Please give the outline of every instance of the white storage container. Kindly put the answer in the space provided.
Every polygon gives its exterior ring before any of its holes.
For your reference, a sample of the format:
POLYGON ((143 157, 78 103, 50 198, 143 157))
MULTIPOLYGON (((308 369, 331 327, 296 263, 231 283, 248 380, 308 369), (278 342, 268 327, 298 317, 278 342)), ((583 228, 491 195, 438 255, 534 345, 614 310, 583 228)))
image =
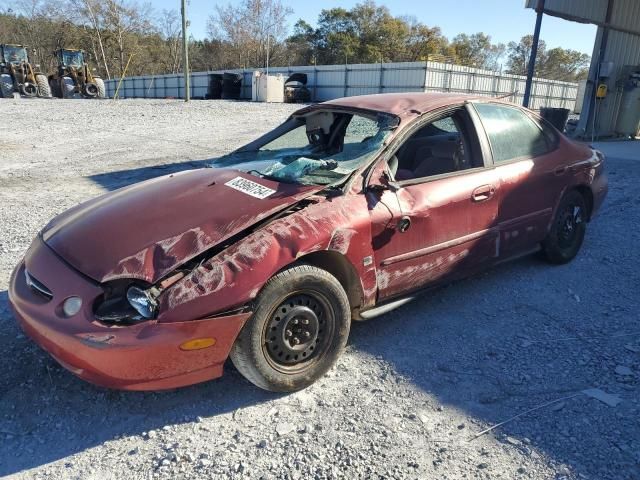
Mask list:
POLYGON ((284 86, 285 82, 285 77, 279 74, 275 76, 271 75, 267 76, 264 72, 254 71, 252 79, 252 100, 260 102, 283 103, 284 99, 285 90, 284 86))

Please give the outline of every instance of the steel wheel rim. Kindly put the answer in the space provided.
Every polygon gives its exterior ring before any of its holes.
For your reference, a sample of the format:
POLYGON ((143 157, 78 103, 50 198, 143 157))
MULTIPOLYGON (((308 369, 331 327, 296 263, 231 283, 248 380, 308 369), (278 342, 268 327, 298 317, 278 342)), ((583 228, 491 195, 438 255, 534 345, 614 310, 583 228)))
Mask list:
POLYGON ((575 243, 578 237, 580 226, 583 222, 583 214, 581 206, 573 204, 571 204, 564 209, 558 220, 558 240, 559 246, 563 249, 571 248, 575 243))
POLYGON ((279 302, 276 308, 271 311, 263 331, 262 342, 263 351, 268 362, 274 369, 287 374, 298 373, 307 369, 318 361, 330 345, 335 325, 335 316, 328 300, 324 294, 314 290, 301 290, 288 295, 279 302))

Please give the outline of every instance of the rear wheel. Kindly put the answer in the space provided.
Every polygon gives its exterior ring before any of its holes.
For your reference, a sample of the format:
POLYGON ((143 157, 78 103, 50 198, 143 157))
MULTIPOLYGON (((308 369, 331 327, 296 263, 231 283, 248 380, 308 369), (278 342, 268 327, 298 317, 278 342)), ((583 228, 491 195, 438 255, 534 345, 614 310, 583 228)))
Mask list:
POLYGON ((240 373, 257 386, 270 391, 291 392, 305 388, 322 376, 333 366, 345 347, 350 327, 350 309, 347 295, 337 279, 324 270, 308 265, 298 265, 281 272, 269 280, 258 297, 255 311, 238 336, 230 355, 232 361, 240 373))
POLYGON ((550 230, 542 245, 544 255, 549 262, 557 264, 565 264, 574 259, 581 247, 585 236, 587 215, 586 203, 582 194, 575 190, 572 190, 565 194, 560 203, 555 216, 550 230))
POLYGON ((48 98, 52 96, 50 87, 46 76, 38 73, 35 77, 38 89, 38 96, 48 98))
POLYGON ((98 91, 97 94, 97 98, 101 99, 106 98, 106 90, 104 82, 102 79, 98 77, 94 77, 94 81, 98 91))

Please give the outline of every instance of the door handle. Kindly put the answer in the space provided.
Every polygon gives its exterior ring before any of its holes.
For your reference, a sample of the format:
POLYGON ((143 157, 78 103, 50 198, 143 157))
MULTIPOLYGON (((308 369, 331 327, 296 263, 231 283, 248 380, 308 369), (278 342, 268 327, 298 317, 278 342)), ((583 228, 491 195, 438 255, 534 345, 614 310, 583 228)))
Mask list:
POLYGON ((557 176, 559 176, 563 175, 567 172, 568 168, 567 166, 563 166, 559 167, 554 170, 554 174, 557 176))
POLYGON ((481 202, 489 199, 494 196, 496 190, 493 185, 483 185, 473 190, 471 198, 475 202, 481 202))

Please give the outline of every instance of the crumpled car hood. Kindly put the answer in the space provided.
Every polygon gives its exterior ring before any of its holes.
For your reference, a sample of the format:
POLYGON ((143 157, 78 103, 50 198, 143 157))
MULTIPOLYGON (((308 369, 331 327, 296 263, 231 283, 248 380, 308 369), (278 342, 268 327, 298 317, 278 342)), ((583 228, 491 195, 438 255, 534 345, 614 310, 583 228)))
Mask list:
POLYGON ((275 213, 318 191, 322 188, 280 183, 242 173, 236 170, 207 168, 168 175, 123 188, 74 207, 52 220, 41 233, 47 245, 74 268, 96 281, 104 282, 121 278, 132 278, 154 283, 182 264, 275 213))

